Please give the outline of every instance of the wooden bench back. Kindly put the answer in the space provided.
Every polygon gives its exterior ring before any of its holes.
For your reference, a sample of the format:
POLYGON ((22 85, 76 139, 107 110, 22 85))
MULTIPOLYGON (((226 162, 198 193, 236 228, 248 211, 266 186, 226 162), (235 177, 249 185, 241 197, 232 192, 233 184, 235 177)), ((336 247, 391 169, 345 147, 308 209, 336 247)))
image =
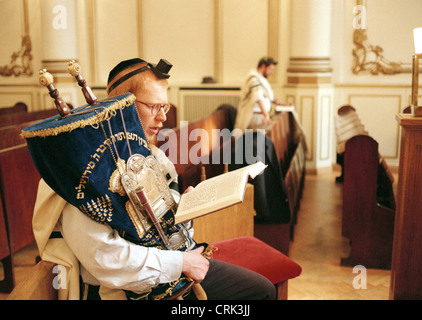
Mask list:
POLYGON ((351 241, 351 252, 349 257, 341 259, 342 265, 353 266, 359 263, 369 268, 389 269, 391 265, 392 247, 394 228, 394 220, 395 204, 392 186, 394 179, 385 162, 380 156, 378 150, 378 142, 368 135, 357 135, 347 141, 344 154, 343 210, 342 219, 342 235, 351 241))
POLYGON ((15 252, 34 241, 32 226, 32 219, 36 196, 40 177, 31 158, 26 143, 6 149, 0 150, 0 180, 1 192, 3 200, 3 208, 6 218, 11 251, 15 252))
MULTIPOLYGON (((183 127, 168 131, 167 141, 160 141, 156 146, 164 148, 168 157, 174 164, 179 177, 179 185, 182 191, 189 186, 197 184, 195 175, 198 168, 191 168, 197 164, 203 163, 202 159, 210 159, 213 149, 220 148, 222 143, 226 143, 231 137, 225 141, 213 137, 213 130, 229 130, 230 123, 227 109, 221 109, 214 112, 208 116, 187 125, 183 127)), ((209 177, 213 176, 211 170, 209 177)), ((226 132, 231 134, 231 131, 226 132)))
POLYGON ((25 139, 20 136, 21 131, 21 127, 16 125, 11 125, 13 126, 1 127, 0 130, 0 150, 12 147, 18 145, 24 144, 26 143, 25 139))
POLYGON ((163 123, 163 128, 168 128, 172 129, 177 127, 177 110, 175 106, 173 104, 170 109, 166 115, 167 120, 163 123))
POLYGON ((8 113, 0 115, 0 127, 4 127, 5 126, 22 124, 23 123, 33 121, 37 121, 48 118, 57 114, 57 110, 55 109, 47 109, 49 110, 45 110, 30 112, 22 112, 8 113))
POLYGON ((13 107, 4 107, 0 108, 0 115, 10 114, 20 112, 27 112, 27 108, 28 109, 26 104, 21 102, 17 102, 13 107))
POLYGON ((290 162, 293 157, 296 147, 293 138, 295 129, 293 122, 294 120, 290 112, 282 112, 277 115, 274 119, 274 123, 267 129, 266 135, 273 141, 282 172, 285 175, 290 165, 290 162))
POLYGON ((10 251, 8 238, 4 212, 3 209, 1 193, 0 194, 0 260, 10 255, 10 251))

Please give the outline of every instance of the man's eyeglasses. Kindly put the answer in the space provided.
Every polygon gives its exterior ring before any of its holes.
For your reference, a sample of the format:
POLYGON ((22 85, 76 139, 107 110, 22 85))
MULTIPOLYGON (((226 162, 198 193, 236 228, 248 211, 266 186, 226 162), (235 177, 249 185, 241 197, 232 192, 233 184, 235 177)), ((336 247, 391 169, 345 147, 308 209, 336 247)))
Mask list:
POLYGON ((171 107, 171 104, 167 103, 168 104, 150 104, 142 102, 142 101, 137 100, 135 101, 145 105, 149 108, 150 108, 152 116, 156 116, 162 107, 164 114, 167 114, 171 107))

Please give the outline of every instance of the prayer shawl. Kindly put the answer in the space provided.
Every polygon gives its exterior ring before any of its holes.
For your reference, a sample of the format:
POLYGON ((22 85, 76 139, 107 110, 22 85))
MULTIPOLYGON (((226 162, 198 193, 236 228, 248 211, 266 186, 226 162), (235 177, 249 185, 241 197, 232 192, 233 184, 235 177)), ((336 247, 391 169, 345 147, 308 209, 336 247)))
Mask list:
POLYGON ((271 102, 274 98, 273 92, 269 83, 266 78, 261 75, 258 71, 252 70, 249 74, 247 79, 245 83, 242 87, 241 94, 241 100, 239 104, 236 119, 235 125, 235 129, 239 129, 243 132, 248 128, 252 117, 254 107, 259 99, 269 99, 271 102))
POLYGON ((33 222, 33 226, 34 236, 37 244, 41 259, 55 263, 66 267, 66 275, 61 274, 61 278, 66 283, 60 283, 58 294, 58 300, 79 300, 80 289, 79 282, 79 262, 65 242, 63 238, 49 239, 53 231, 58 231, 56 224, 67 202, 53 191, 42 179, 39 184, 37 197, 34 209, 33 222))

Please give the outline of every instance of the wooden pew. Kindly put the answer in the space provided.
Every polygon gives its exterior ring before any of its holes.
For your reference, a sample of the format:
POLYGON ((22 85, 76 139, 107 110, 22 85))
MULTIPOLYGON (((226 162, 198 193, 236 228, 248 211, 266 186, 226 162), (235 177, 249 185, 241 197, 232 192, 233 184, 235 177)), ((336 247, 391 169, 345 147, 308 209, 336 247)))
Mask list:
MULTIPOLYGON (((13 269, 13 256, 10 247, 6 212, 3 208, 3 186, 0 186, 0 256, 0 260, 4 270, 4 279, 0 283, 0 292, 10 292, 13 288, 15 280, 13 269)), ((20 136, 21 127, 16 126, 9 126, 4 128, 0 128, 0 150, 25 143, 25 142, 20 136)))
POLYGON ((27 112, 28 109, 26 104, 22 102, 17 102, 14 106, 10 107, 4 107, 0 108, 0 115, 10 114, 20 112, 27 112))
POLYGON ((57 114, 57 109, 48 109, 46 110, 36 111, 32 112, 20 111, 22 112, 7 113, 0 116, 0 127, 8 126, 13 125, 17 125, 28 122, 34 121, 38 121, 42 119, 48 118, 52 116, 57 114))
POLYGON ((26 143, 25 139, 20 136, 21 131, 21 127, 16 125, 12 125, 12 126, 1 127, 0 130, 0 150, 12 147, 17 145, 24 144, 26 143))
POLYGON ((163 123, 163 128, 170 128, 170 129, 178 127, 177 126, 177 111, 176 106, 172 105, 171 106, 171 107, 167 114, 166 115, 167 120, 163 123))
POLYGON ((0 151, 0 176, 4 209, 6 215, 9 238, 11 251, 14 252, 26 246, 34 240, 32 230, 32 219, 33 209, 35 202, 38 184, 40 177, 32 161, 28 150, 25 144, 1 150, 0 151))
MULTIPOLYGON (((0 150, 0 182, 4 216, 10 251, 6 261, 11 267, 5 273, 5 279, 14 286, 13 256, 16 252, 34 241, 34 237, 32 229, 32 218, 38 184, 40 177, 33 163, 28 150, 26 144, 22 144, 15 146, 0 150)), ((11 289, 10 285, 0 289, 9 293, 11 289)))
POLYGON ((14 121, 13 114, 18 113, 26 113, 27 111, 27 105, 21 102, 17 102, 13 107, 4 107, 0 108, 0 127, 12 125, 14 124, 14 121))
POLYGON ((286 189, 290 218, 288 223, 255 224, 255 236, 287 255, 289 251, 289 244, 294 236, 294 227, 297 221, 297 214, 299 210, 305 180, 306 156, 305 138, 297 129, 293 115, 289 112, 282 112, 277 114, 273 119, 273 124, 266 129, 266 134, 273 142, 277 155, 284 185, 286 189))
POLYGON ((392 245, 394 222, 395 202, 393 188, 394 179, 385 161, 378 151, 378 144, 366 131, 357 114, 355 108, 349 105, 345 105, 338 109, 336 120, 337 150, 337 161, 342 167, 342 175, 336 178, 336 182, 343 182, 343 202, 342 235, 350 240, 351 250, 349 257, 341 259, 341 265, 352 266, 359 264, 369 268, 389 269, 391 265, 392 245))
POLYGON ((13 118, 8 115, 0 115, 0 127, 8 126, 13 125, 13 118))
POLYGON ((9 292, 13 289, 14 281, 14 275, 12 271, 13 262, 12 261, 12 256, 10 250, 6 223, 5 216, 3 208, 1 193, 0 194, 0 261, 3 267, 3 271, 4 275, 3 280, 0 281, 0 292, 9 292))
POLYGON ((26 141, 20 136, 21 130, 37 120, 16 125, 0 128, 0 193, 2 214, 0 216, 1 245, 5 247, 4 240, 7 239, 8 251, 1 250, 0 259, 4 268, 4 279, 0 284, 0 292, 10 292, 15 284, 15 279, 13 267, 13 256, 16 252, 34 241, 32 229, 32 218, 38 184, 40 177, 33 163, 26 145, 26 141), (1 227, 4 226, 4 233, 1 227))
POLYGON ((367 135, 358 135, 346 142, 344 157, 343 204, 342 227, 342 235, 350 240, 351 250, 349 257, 341 259, 341 265, 348 266, 362 265, 368 268, 387 269, 391 267, 392 248, 394 228, 395 204, 392 186, 394 180, 384 160, 378 154, 378 143, 371 137, 367 135))
MULTIPOLYGON (((167 134, 168 139, 164 141, 158 141, 157 146, 165 150, 166 154, 174 164, 179 177, 179 186, 182 193, 188 186, 195 186, 200 180, 200 174, 197 173, 202 165, 206 167, 208 178, 217 174, 221 174, 224 170, 224 162, 214 164, 210 158, 213 149, 221 149, 225 143, 231 143, 232 138, 227 136, 226 141, 212 139, 213 133, 213 129, 228 129, 229 125, 228 109, 221 109, 214 112, 208 116, 187 125, 183 127, 168 131, 167 134), (191 137, 191 133, 203 133, 202 137, 191 137), (204 159, 207 159, 206 164, 203 164, 204 159), (196 152, 192 151, 195 146, 196 152), (199 162, 199 166, 195 168, 199 162)), ((224 154, 221 151, 220 155, 224 154)))
POLYGON ((49 109, 45 110, 28 112, 17 113, 13 115, 14 120, 14 124, 19 124, 28 122, 33 121, 37 121, 51 117, 57 115, 57 110, 55 109, 49 109))

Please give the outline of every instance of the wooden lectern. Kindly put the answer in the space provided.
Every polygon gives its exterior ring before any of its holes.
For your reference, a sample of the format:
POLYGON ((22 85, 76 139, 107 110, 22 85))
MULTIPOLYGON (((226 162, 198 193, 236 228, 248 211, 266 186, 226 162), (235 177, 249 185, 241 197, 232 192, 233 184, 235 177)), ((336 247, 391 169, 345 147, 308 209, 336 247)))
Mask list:
POLYGON ((422 117, 415 117, 410 114, 401 114, 397 116, 397 120, 402 129, 399 171, 397 195, 397 204, 395 224, 391 276, 390 299, 403 300, 417 300, 422 299, 422 252, 421 248, 422 244, 422 117))

